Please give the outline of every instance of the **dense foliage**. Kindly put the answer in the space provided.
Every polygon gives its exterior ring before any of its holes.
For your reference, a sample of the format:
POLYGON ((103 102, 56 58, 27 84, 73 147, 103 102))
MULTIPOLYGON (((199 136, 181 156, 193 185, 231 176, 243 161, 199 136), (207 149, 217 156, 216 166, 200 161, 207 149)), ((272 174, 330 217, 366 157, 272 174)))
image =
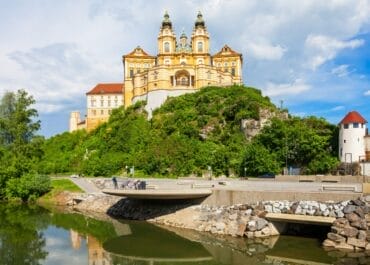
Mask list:
POLYGON ((26 93, 23 89, 16 92, 9 92, 5 93, 0 102, 0 199, 6 197, 11 198, 16 197, 25 200, 40 195, 49 189, 48 180, 42 176, 36 175, 37 165, 43 154, 41 147, 43 143, 43 138, 36 135, 35 134, 40 127, 40 121, 34 119, 38 117, 36 109, 31 107, 35 102, 33 98, 26 93))
POLYGON ((296 167, 301 169, 301 173, 306 174, 310 174, 327 173, 336 168, 338 163, 337 156, 337 136, 338 134, 337 127, 328 123, 323 118, 310 117, 304 118, 292 117, 286 120, 272 119, 270 126, 265 127, 260 134, 255 137, 246 149, 243 165, 247 168, 247 172, 251 175, 258 175, 268 172, 275 173, 279 173, 283 167, 296 167))
POLYGON ((241 86, 233 86, 228 88, 212 87, 205 88, 198 92, 168 99, 160 108, 154 111, 152 119, 148 120, 143 101, 126 109, 120 108, 113 111, 109 121, 89 134, 83 131, 58 135, 46 140, 43 146, 44 157, 38 165, 39 172, 50 174, 73 172, 93 176, 108 176, 114 174, 127 174, 130 168, 135 168, 135 176, 143 175, 161 177, 197 175, 207 174, 220 175, 246 175, 254 176, 266 173, 280 173, 285 165, 303 168, 305 173, 326 173, 336 166, 336 127, 321 119, 312 117, 306 118, 290 118, 285 120, 273 119, 270 125, 265 127, 259 135, 248 142, 241 128, 241 119, 259 119, 260 110, 268 110, 276 114, 280 111, 257 89, 241 86))

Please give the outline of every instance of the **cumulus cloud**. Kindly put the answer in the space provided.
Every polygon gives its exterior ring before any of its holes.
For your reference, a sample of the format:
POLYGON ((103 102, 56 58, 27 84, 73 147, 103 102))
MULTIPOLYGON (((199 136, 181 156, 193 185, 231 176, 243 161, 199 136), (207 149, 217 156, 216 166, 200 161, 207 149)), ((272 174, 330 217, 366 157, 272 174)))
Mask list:
POLYGON ((328 36, 320 35, 314 35, 310 34, 305 41, 305 45, 308 53, 312 53, 313 54, 308 63, 309 66, 314 70, 321 65, 325 63, 325 62, 334 58, 338 52, 346 48, 354 49, 364 44, 364 40, 360 39, 356 39, 347 41, 342 41, 328 36))
POLYGON ((268 96, 277 97, 275 96, 290 95, 296 95, 309 90, 310 86, 307 84, 301 79, 297 79, 293 81, 295 82, 289 83, 284 83, 280 84, 268 83, 266 89, 263 89, 264 93, 268 96))
POLYGON ((255 43, 251 42, 247 44, 247 51, 250 56, 252 56, 257 59, 266 60, 278 60, 282 58, 286 50, 286 48, 284 48, 279 45, 273 45, 266 43, 255 43))
POLYGON ((40 103, 40 110, 47 113, 79 108, 85 109, 84 93, 98 82, 122 82, 123 74, 121 56, 139 45, 152 54, 157 54, 157 44, 156 40, 164 10, 168 10, 178 37, 183 27, 190 37, 198 9, 202 11, 211 39, 211 53, 216 52, 225 44, 242 53, 244 58, 243 75, 246 84, 260 88, 272 97, 284 97, 285 102, 304 102, 309 99, 343 100, 335 104, 342 105, 344 100, 350 101, 355 96, 363 96, 364 84, 368 83, 367 75, 361 78, 361 72, 353 72, 354 64, 343 62, 337 64, 336 60, 341 54, 358 49, 366 45, 365 38, 359 34, 367 34, 370 30, 370 0, 351 1, 293 0, 260 1, 256 0, 236 0, 172 1, 168 0, 148 1, 102 1, 98 0, 71 2, 35 3, 21 0, 22 4, 9 2, 6 9, 0 9, 2 20, 0 27, 0 94, 6 90, 27 88, 40 103), (357 93, 352 92, 355 83, 357 93), (304 95, 293 99, 292 95, 304 95), (337 82, 347 78, 348 82, 337 82))
POLYGON ((370 96, 370 90, 368 90, 364 92, 364 96, 370 96))

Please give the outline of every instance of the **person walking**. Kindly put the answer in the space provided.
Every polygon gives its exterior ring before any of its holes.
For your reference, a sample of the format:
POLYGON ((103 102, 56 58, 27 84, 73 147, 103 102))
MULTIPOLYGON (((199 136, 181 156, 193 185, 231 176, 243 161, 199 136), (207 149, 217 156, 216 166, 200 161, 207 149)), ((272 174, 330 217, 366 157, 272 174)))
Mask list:
POLYGON ((115 176, 113 176, 112 179, 113 184, 114 188, 114 189, 118 189, 118 184, 117 180, 115 176))

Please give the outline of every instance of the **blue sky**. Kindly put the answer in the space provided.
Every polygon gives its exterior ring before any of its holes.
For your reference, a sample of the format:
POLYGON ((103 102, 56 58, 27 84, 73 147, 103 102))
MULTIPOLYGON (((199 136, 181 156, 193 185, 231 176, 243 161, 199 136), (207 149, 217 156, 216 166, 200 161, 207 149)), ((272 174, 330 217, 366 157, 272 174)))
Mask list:
POLYGON ((35 97, 42 125, 41 135, 50 136, 68 129, 69 112, 73 110, 85 111, 85 93, 100 82, 123 82, 123 70, 121 56, 139 45, 154 56, 157 51, 156 40, 164 11, 168 10, 178 37, 183 29, 189 36, 198 10, 202 10, 211 39, 211 52, 215 53, 225 44, 242 53, 244 58, 243 75, 245 84, 259 88, 277 104, 282 100, 292 114, 303 116, 314 115, 326 118, 336 124, 348 111, 357 110, 370 121, 370 0, 264 0, 210 0, 200 1, 194 0, 176 1, 114 0, 110 1, 94 0, 86 1, 78 0, 52 1, 0 0, 0 96, 5 92, 24 88, 35 97))

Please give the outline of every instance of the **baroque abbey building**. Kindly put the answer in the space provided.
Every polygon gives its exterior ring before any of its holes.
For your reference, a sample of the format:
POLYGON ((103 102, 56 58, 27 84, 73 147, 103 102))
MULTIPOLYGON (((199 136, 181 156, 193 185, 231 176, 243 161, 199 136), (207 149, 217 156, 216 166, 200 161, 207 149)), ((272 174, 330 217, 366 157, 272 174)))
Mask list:
POLYGON ((123 56, 125 89, 124 90, 124 103, 125 107, 129 106, 139 100, 146 100, 148 112, 158 107, 165 101, 168 96, 177 96, 186 93, 193 92, 203 87, 212 85, 219 86, 225 86, 242 83, 242 55, 236 52, 226 45, 217 53, 213 55, 210 54, 210 38, 202 14, 199 12, 196 18, 190 40, 183 31, 178 41, 167 11, 162 22, 157 42, 158 48, 158 52, 157 56, 152 56, 147 53, 140 47, 135 48, 131 53, 123 56))
POLYGON ((70 131, 85 128, 90 131, 109 119, 109 115, 112 109, 123 105, 127 107, 138 101, 144 100, 147 102, 146 109, 151 117, 152 110, 158 107, 169 97, 194 92, 205 86, 227 86, 235 84, 242 84, 242 55, 226 45, 216 54, 210 55, 210 38, 202 14, 198 12, 190 39, 183 31, 178 40, 174 31, 169 15, 165 12, 157 40, 158 52, 156 56, 148 54, 139 46, 129 53, 123 56, 124 76, 124 84, 99 84, 87 93, 87 113, 85 121, 81 121, 78 112, 72 112, 70 122, 70 131))

